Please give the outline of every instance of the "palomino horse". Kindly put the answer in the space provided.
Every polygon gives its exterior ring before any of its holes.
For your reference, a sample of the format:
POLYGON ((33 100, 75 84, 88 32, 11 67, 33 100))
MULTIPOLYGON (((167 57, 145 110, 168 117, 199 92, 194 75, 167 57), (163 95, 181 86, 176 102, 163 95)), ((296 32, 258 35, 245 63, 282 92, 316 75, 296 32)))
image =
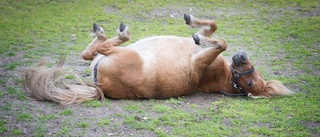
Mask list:
POLYGON ((66 82, 61 82, 66 71, 60 68, 47 68, 40 65, 27 71, 26 76, 25 89, 32 96, 41 100, 51 100, 62 104, 79 103, 85 100, 102 98, 106 97, 114 99, 128 99, 151 98, 160 99, 187 95, 197 91, 212 93, 220 93, 231 96, 245 95, 254 98, 266 98, 274 96, 290 95, 294 93, 289 90, 278 81, 274 80, 269 81, 265 81, 258 70, 255 70, 246 53, 242 51, 238 51, 232 58, 232 64, 228 63, 220 53, 226 50, 227 46, 226 42, 221 39, 210 38, 217 29, 217 24, 212 20, 203 20, 190 15, 185 14, 184 17, 186 24, 193 28, 199 28, 201 29, 190 37, 168 36, 158 36, 148 37, 126 47, 118 46, 130 40, 130 36, 128 27, 122 23, 117 31, 118 35, 110 39, 108 39, 103 28, 95 24, 93 25, 94 39, 82 53, 83 60, 93 60, 90 66, 94 85, 88 85, 83 83, 73 84, 66 84, 66 82), (60 76, 54 75, 59 71, 60 76))

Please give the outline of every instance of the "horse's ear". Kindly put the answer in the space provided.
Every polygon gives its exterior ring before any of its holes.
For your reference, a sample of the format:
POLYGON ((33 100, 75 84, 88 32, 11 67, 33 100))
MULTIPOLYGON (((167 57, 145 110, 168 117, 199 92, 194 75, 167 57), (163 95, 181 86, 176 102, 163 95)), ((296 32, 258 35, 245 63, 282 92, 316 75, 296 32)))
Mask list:
POLYGON ((267 81, 266 83, 266 87, 265 91, 264 91, 258 95, 256 96, 252 96, 254 95, 249 94, 250 97, 255 98, 266 98, 278 96, 283 96, 292 95, 295 93, 291 91, 287 88, 279 81, 275 80, 270 80, 272 81, 267 81))
POLYGON ((100 26, 98 26, 95 22, 93 25, 93 32, 95 33, 100 31, 100 26))

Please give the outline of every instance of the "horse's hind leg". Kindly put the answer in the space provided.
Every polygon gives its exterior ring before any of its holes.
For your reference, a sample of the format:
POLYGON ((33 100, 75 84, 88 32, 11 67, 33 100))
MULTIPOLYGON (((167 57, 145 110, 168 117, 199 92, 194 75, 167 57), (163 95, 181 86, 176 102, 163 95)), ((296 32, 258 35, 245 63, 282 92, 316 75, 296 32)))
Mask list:
POLYGON ((113 52, 117 52, 117 48, 116 46, 120 45, 130 40, 130 36, 129 31, 127 26, 121 22, 119 29, 117 30, 118 34, 118 35, 112 38, 107 40, 101 44, 96 47, 96 51, 101 54, 106 55, 112 54, 113 52))
POLYGON ((200 67, 210 65, 216 58, 220 53, 226 50, 227 46, 226 42, 225 41, 221 39, 217 39, 204 36, 203 36, 199 34, 193 34, 193 38, 196 44, 203 48, 200 49, 200 50, 193 55, 193 59, 194 65, 200 67))
POLYGON ((195 34, 199 34, 206 37, 210 37, 217 29, 217 25, 214 20, 205 20, 196 18, 193 16, 188 14, 184 14, 184 19, 186 22, 186 24, 193 28, 202 28, 195 34))

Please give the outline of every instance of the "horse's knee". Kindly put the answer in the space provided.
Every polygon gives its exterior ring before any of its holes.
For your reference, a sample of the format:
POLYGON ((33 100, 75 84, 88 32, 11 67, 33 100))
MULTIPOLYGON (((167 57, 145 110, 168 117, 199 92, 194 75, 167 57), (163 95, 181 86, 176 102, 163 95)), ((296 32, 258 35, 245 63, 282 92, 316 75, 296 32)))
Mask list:
POLYGON ((87 54, 83 52, 82 54, 82 58, 85 60, 93 60, 94 58, 94 57, 87 54))
POLYGON ((227 44, 223 39, 219 39, 218 41, 218 45, 221 45, 218 47, 222 50, 220 51, 225 51, 227 48, 227 44))
POLYGON ((193 34, 192 36, 195 43, 196 44, 202 47, 203 48, 205 48, 212 47, 216 49, 220 49, 222 51, 226 50, 227 46, 226 42, 224 40, 220 39, 215 39, 208 37, 203 36, 199 34, 193 34))
POLYGON ((92 49, 92 47, 90 47, 86 49, 82 52, 82 58, 85 60, 93 60, 96 56, 98 53, 94 50, 96 49, 92 49))

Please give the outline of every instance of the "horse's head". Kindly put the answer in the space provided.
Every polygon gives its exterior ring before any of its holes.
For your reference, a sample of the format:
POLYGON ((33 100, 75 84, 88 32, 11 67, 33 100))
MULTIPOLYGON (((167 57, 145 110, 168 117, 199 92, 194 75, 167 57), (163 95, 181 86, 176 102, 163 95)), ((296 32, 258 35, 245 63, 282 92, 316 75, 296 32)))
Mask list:
POLYGON ((96 47, 100 44, 107 40, 107 37, 103 28, 94 23, 93 26, 93 31, 92 35, 94 39, 93 40, 89 45, 83 52, 82 55, 83 59, 88 60, 93 60, 96 55, 98 54, 96 50, 96 47))
POLYGON ((253 65, 251 63, 248 56, 245 52, 241 51, 239 51, 233 56, 232 61, 233 61, 231 66, 230 67, 231 72, 233 73, 232 80, 235 89, 253 98, 266 98, 274 96, 290 95, 294 93, 288 89, 278 81, 274 80, 268 81, 263 80, 261 73, 257 70, 255 70, 253 65))

